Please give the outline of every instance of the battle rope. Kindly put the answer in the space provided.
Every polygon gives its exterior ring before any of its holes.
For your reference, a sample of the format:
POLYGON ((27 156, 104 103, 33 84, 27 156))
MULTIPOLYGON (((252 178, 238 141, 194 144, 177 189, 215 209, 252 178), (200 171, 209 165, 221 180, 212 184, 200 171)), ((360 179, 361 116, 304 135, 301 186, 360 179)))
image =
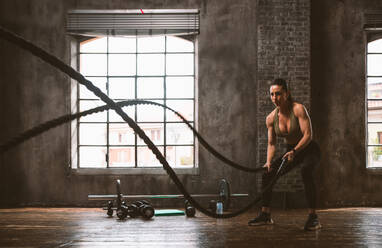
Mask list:
MULTIPOLYGON (((44 132, 50 129, 72 120, 92 114, 111 109, 107 104, 103 106, 97 107, 89 110, 73 114, 65 115, 52 120, 41 124, 18 135, 14 137, 0 145, 0 154, 23 142, 44 132)), ((171 111, 179 117, 193 132, 201 144, 211 153, 217 158, 223 162, 237 169, 242 170, 248 172, 254 173, 265 170, 263 167, 257 168, 251 168, 243 166, 232 161, 227 158, 213 148, 196 130, 180 113, 176 111, 169 107, 162 104, 150 101, 137 99, 139 100, 130 100, 118 102, 116 104, 121 107, 124 107, 134 105, 144 105, 144 104, 157 106, 166 108, 171 111)))
MULTIPOLYGON (((218 214, 211 212, 203 207, 196 201, 191 196, 182 184, 176 174, 158 149, 139 126, 112 100, 99 89, 95 86, 81 74, 56 57, 21 37, 1 27, 0 28, 0 37, 22 48, 63 72, 83 85, 103 101, 121 117, 138 135, 148 146, 148 147, 155 155, 167 173, 176 185, 178 189, 193 206, 205 215, 216 218, 228 218, 236 216, 248 210, 262 198, 258 197, 247 206, 241 210, 228 214, 218 214)), ((279 176, 278 172, 272 182, 275 183, 279 176)), ((273 186, 270 183, 268 187, 273 186)))

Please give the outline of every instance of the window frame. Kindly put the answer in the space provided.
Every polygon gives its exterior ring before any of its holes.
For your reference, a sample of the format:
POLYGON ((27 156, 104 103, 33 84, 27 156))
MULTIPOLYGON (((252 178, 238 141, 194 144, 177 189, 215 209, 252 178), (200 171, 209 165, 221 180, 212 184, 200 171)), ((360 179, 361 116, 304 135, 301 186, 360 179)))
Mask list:
MULTIPOLYGON (((105 122, 101 122, 107 125, 107 141, 106 145, 101 145, 107 149, 107 163, 106 168, 81 168, 80 163, 79 152, 80 146, 87 146, 79 144, 79 131, 80 119, 72 121, 71 130, 72 138, 70 146, 71 152, 71 168, 74 173, 81 174, 166 174, 161 165, 157 167, 146 167, 138 166, 137 151, 138 147, 147 147, 147 144, 139 144, 137 135, 135 133, 135 140, 134 145, 122 145, 122 147, 133 147, 135 152, 134 167, 110 167, 110 158, 110 147, 121 147, 121 146, 109 144, 109 124, 118 124, 126 122, 111 122, 109 119, 109 113, 105 122)), ((137 82, 138 78, 153 77, 138 75, 137 71, 138 61, 138 54, 163 54, 166 62, 166 54, 193 54, 194 70, 193 75, 167 75, 166 70, 162 76, 154 76, 162 78, 165 86, 167 77, 193 77, 194 85, 194 94, 193 98, 172 98, 168 99, 165 95, 160 99, 147 99, 153 101, 158 100, 163 101, 164 105, 169 100, 189 100, 193 101, 193 119, 192 123, 197 130, 198 114, 198 35, 191 35, 194 48, 194 52, 167 52, 166 47, 164 52, 138 52, 137 46, 135 53, 112 53, 106 52, 107 57, 111 54, 135 54, 136 58, 136 73, 132 76, 110 76, 108 72, 105 78, 109 84, 109 78, 117 77, 118 78, 134 78, 135 84, 135 99, 137 99, 137 82)), ((166 111, 163 109, 163 121, 154 123, 159 124, 163 124, 163 145, 160 145, 164 152, 162 153, 166 158, 166 146, 171 147, 189 146, 193 147, 193 165, 185 168, 177 167, 171 167, 177 174, 190 174, 195 175, 199 174, 198 145, 195 135, 193 135, 193 143, 188 145, 182 144, 166 144, 166 123, 183 123, 180 121, 166 121, 166 111)), ((80 53, 80 42, 92 38, 79 36, 72 36, 70 41, 71 47, 71 65, 79 71, 80 59, 80 55, 85 53, 80 53)), ((72 80, 71 87, 71 91, 72 113, 76 113, 79 109, 80 100, 87 100, 80 98, 80 85, 76 81, 72 80)), ((137 105, 135 105, 135 115, 134 120, 137 121, 137 105)), ((154 122, 136 122, 139 124, 148 124, 154 122)), ((167 45, 167 37, 165 37, 165 48, 167 45)), ((135 37, 137 45, 139 37, 135 37)), ((166 88, 164 88, 164 95, 166 92, 166 88)), ((101 54, 99 53, 90 53, 93 54, 101 54)), ((109 38, 106 39, 108 43, 109 38)))
POLYGON ((368 70, 368 54, 375 54, 382 55, 382 52, 374 53, 369 53, 368 48, 369 43, 378 40, 382 40, 382 30, 368 30, 364 33, 366 33, 365 58, 365 129, 366 133, 365 140, 366 167, 367 171, 374 173, 382 174, 382 166, 369 166, 369 159, 371 155, 369 153, 369 147, 381 147, 382 149, 382 144, 375 144, 369 145, 369 125, 378 124, 382 124, 382 121, 369 121, 369 102, 382 101, 382 97, 379 99, 373 98, 369 98, 369 91, 368 78, 382 78, 382 69, 381 71, 381 75, 369 75, 368 70))

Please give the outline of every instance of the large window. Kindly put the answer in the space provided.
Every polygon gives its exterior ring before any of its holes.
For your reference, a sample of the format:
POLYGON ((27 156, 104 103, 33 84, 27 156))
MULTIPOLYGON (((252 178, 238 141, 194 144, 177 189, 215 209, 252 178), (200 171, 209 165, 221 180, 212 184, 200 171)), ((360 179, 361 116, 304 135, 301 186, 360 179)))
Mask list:
POLYGON ((367 88, 367 158, 367 167, 371 168, 376 167, 382 168, 382 39, 377 39, 368 42, 367 47, 367 80, 366 84, 367 88))
MULTIPOLYGON (((78 43, 79 50, 78 65, 80 72, 112 99, 117 102, 132 99, 141 99, 153 101, 166 105, 179 112, 191 123, 195 124, 195 40, 189 37, 186 39, 174 36, 120 37, 106 37, 87 39, 78 43)), ((80 118, 77 123, 77 152, 78 168, 122 168, 157 167, 162 166, 146 145, 120 117, 112 110, 80 118)), ((127 106, 122 109, 140 126, 159 149, 172 167, 181 168, 190 168, 195 167, 195 140, 192 132, 177 116, 161 107, 150 105, 127 106)), ((77 105, 79 111, 87 110, 104 104, 83 86, 78 84, 77 105)))

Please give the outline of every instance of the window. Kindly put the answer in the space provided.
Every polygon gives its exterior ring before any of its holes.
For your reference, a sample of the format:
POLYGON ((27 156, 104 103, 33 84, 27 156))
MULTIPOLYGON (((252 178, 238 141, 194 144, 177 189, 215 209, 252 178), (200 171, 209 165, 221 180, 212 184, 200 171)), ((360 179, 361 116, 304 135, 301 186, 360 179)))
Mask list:
POLYGON ((367 97, 367 168, 382 168, 382 38, 377 39, 369 39, 367 46, 367 61, 366 59, 367 67, 366 79, 367 97))
MULTIPOLYGON (((71 50, 75 52, 71 59, 71 65, 76 68, 115 102, 132 99, 145 99, 166 105, 179 112, 195 126, 196 102, 195 94, 196 88, 196 48, 199 31, 199 10, 195 9, 124 10, 90 10, 83 9, 67 11, 66 31, 72 37, 71 50)), ((105 168, 144 168, 161 167, 156 158, 143 142, 114 111, 107 111, 84 117, 72 123, 72 168, 101 168, 101 172, 105 168)), ((196 172, 194 135, 174 114, 161 107, 149 105, 139 105, 122 108, 140 126, 159 149, 174 168, 192 168, 192 170, 177 170, 182 173, 196 172)), ((72 112, 84 111, 104 104, 82 86, 73 81, 71 99, 76 102, 72 106, 72 112)), ((147 173, 146 168, 137 170, 128 170, 128 173, 147 173)), ((114 174, 114 169, 108 171, 114 174)), ((159 169, 152 172, 157 174, 159 169)))
MULTIPOLYGON (((78 55, 79 71, 112 99, 117 102, 126 100, 137 99, 149 100, 163 104, 179 112, 191 123, 195 124, 195 36, 187 36, 187 39, 173 36, 119 37, 101 36, 84 40, 78 42, 79 51, 78 55)), ((77 146, 78 168, 118 168, 161 167, 161 165, 147 146, 122 119, 112 110, 80 118, 77 123, 77 131, 78 141, 77 146)), ((195 139, 191 130, 173 113, 160 107, 151 105, 126 106, 122 109, 140 126, 159 149, 173 168, 195 168, 195 139)), ((78 111, 84 111, 105 104, 83 86, 78 84, 77 103, 78 111)))

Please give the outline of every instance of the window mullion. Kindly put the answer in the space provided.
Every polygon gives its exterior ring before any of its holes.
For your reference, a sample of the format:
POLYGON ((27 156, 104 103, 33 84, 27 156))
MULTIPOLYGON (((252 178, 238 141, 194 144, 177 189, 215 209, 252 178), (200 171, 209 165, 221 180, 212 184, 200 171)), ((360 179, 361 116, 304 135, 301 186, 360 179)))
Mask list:
MULTIPOLYGON (((76 125, 77 131, 76 129, 77 136, 76 134, 77 144, 77 167, 80 168, 81 168, 80 161, 80 135, 79 131, 80 127, 80 118, 77 118, 76 121, 76 125)), ((80 103, 79 105, 80 99, 80 86, 78 81, 77 83, 77 90, 76 95, 77 93, 76 110, 78 112, 80 112, 80 107, 79 109, 80 103)), ((76 52, 79 54, 76 59, 77 59, 76 64, 77 62, 77 69, 79 72, 80 68, 80 45, 77 41, 76 50, 76 52)))
MULTIPOLYGON (((107 139, 106 150, 106 167, 109 168, 110 166, 110 153, 109 148, 110 150, 109 141, 110 137, 109 136, 109 113, 110 111, 108 109, 106 116, 106 134, 107 139)), ((109 36, 107 36, 107 42, 106 65, 107 69, 106 67, 106 91, 108 97, 109 95, 109 55, 109 36)))
MULTIPOLYGON (((195 115, 196 93, 196 82, 195 78, 196 72, 196 63, 195 54, 196 54, 195 50, 196 46, 195 45, 196 39, 194 39, 193 42, 194 67, 193 70, 193 92, 193 125, 194 129, 196 129, 195 121, 196 113, 195 115)), ((195 139, 195 135, 193 132, 193 168, 197 167, 196 166, 196 151, 195 146, 196 148, 195 139)))
MULTIPOLYGON (((167 36, 165 36, 165 41, 164 60, 164 81, 163 79, 164 87, 164 93, 163 98, 164 96, 163 103, 166 107, 167 105, 167 99, 166 88, 167 74, 166 69, 167 51, 167 36)), ((166 130, 167 122, 166 108, 164 108, 164 116, 163 135, 163 142, 164 146, 163 147, 164 151, 164 156, 167 160, 167 146, 166 142, 167 134, 166 130)))
MULTIPOLYGON (((136 58, 135 62, 136 66, 135 79, 135 99, 137 99, 137 89, 138 67, 137 69, 138 65, 138 39, 137 32, 136 30, 135 42, 136 40, 135 54, 136 58)), ((135 156, 135 166, 133 167, 137 168, 138 166, 138 149, 137 145, 138 141, 137 135, 135 132, 135 145, 134 143, 135 149, 134 148, 135 156)), ((138 117, 138 106, 136 105, 134 106, 135 110, 135 120, 137 123, 138 117)))

